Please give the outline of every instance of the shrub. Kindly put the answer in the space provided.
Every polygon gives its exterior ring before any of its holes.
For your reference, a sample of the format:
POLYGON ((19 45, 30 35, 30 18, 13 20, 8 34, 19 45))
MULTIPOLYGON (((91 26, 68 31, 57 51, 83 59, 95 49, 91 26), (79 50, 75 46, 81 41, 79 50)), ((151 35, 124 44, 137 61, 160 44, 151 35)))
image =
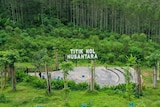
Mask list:
POLYGON ((94 83, 95 88, 96 90, 100 90, 100 85, 96 83, 94 83))
POLYGON ((117 90, 126 91, 126 84, 120 84, 116 86, 111 86, 110 88, 114 90, 117 90))
POLYGON ((27 78, 28 75, 22 71, 16 71, 16 78, 17 82, 23 82, 25 78, 27 78))
POLYGON ((105 86, 101 88, 101 91, 106 91, 109 95, 116 94, 120 95, 124 95, 124 97, 127 97, 123 94, 125 93, 128 93, 128 91, 131 96, 135 96, 136 97, 137 96, 137 92, 136 88, 137 88, 135 83, 129 83, 128 85, 124 84, 120 84, 116 86, 105 86))
POLYGON ((78 83, 76 86, 77 90, 84 90, 88 89, 89 86, 87 82, 81 82, 83 83, 78 83))
POLYGON ((75 81, 71 80, 69 80, 68 83, 68 87, 72 90, 77 90, 77 85, 75 81))
MULTIPOLYGON (((89 87, 88 83, 84 82, 75 84, 77 83, 76 82, 72 80, 69 80, 68 83, 68 87, 72 90, 84 90, 88 89, 88 85, 89 87)), ((59 90, 64 88, 64 81, 63 80, 59 80, 53 79, 55 80, 51 80, 51 85, 53 89, 59 90)), ((100 89, 99 85, 96 85, 96 89, 100 89)))
POLYGON ((41 79, 39 78, 34 76, 33 78, 34 78, 31 83, 33 87, 42 89, 46 88, 46 80, 45 79, 41 79))
POLYGON ((59 80, 53 79, 55 80, 51 80, 51 87, 54 89, 59 90, 64 88, 64 81, 63 80, 59 80))
POLYGON ((26 76, 27 77, 23 78, 23 82, 31 83, 34 78, 34 76, 28 76, 30 75, 26 76))
POLYGON ((46 80, 45 79, 41 79, 36 76, 31 76, 26 73, 25 73, 22 71, 17 71, 16 74, 16 80, 19 82, 24 82, 28 83, 32 86, 36 88, 41 88, 42 89, 46 88, 46 80))

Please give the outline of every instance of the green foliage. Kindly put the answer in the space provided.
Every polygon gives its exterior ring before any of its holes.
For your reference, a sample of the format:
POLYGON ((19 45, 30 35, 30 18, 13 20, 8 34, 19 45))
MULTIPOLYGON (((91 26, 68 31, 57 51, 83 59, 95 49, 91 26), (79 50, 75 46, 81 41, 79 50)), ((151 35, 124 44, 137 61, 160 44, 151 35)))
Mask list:
POLYGON ((92 96, 100 94, 99 93, 99 91, 95 90, 90 90, 88 89, 85 93, 85 95, 92 96))
POLYGON ((23 71, 16 71, 16 81, 18 82, 22 82, 26 79, 24 78, 27 78, 28 74, 23 71))
POLYGON ((34 64, 38 70, 39 70, 39 69, 44 63, 43 59, 47 54, 47 50, 45 49, 43 49, 39 51, 34 54, 34 64))
POLYGON ((36 88, 45 89, 46 87, 46 80, 38 78, 37 76, 37 78, 35 77, 36 78, 32 80, 32 85, 36 88))
POLYGON ((11 33, 13 31, 13 27, 8 25, 8 26, 5 27, 5 30, 9 33, 11 33))
MULTIPOLYGON (((59 58, 59 62, 60 64, 63 60, 63 54, 69 54, 69 50, 73 48, 81 49, 81 48, 85 49, 89 47, 90 48, 91 47, 95 49, 97 54, 98 54, 98 60, 100 64, 108 63, 109 64, 113 64, 124 65, 127 61, 127 60, 126 56, 130 56, 131 53, 136 59, 137 57, 136 62, 143 64, 146 64, 147 59, 143 59, 149 56, 153 51, 159 49, 160 45, 149 39, 147 38, 149 37, 142 33, 136 33, 131 35, 123 34, 121 35, 117 33, 113 32, 111 33, 106 31, 102 31, 97 29, 89 28, 78 27, 66 26, 45 26, 44 25, 39 27, 38 26, 34 27, 26 28, 23 29, 19 27, 18 26, 14 27, 7 25, 5 30, 0 30, 0 44, 1 50, 6 51, 12 49, 18 50, 20 58, 19 62, 33 62, 35 66, 42 66, 46 60, 49 61, 54 64, 55 63, 54 58, 55 60, 55 52, 54 48, 58 49, 59 58), (102 38, 99 36, 103 35, 103 37, 102 38), (42 56, 46 56, 43 59, 42 56)), ((60 19, 52 18, 55 19, 56 23, 61 23, 60 19)), ((81 60, 82 63, 86 61, 82 60, 81 60)))
POLYGON ((105 56, 107 56, 107 59, 108 63, 113 63, 115 61, 115 57, 114 53, 109 53, 105 56))
POLYGON ((127 57, 127 62, 129 66, 134 66, 132 65, 136 64, 136 62, 137 58, 131 54, 130 53, 130 57, 127 57))
MULTIPOLYGON (((120 93, 122 94, 112 93, 116 91, 114 90, 107 91, 110 89, 108 89, 104 91, 98 91, 98 94, 91 94, 87 95, 86 92, 87 91, 71 91, 69 96, 69 100, 64 102, 62 90, 54 90, 53 95, 51 96, 46 96, 45 92, 44 94, 44 89, 38 89, 25 84, 25 85, 21 83, 19 84, 17 84, 18 89, 16 92, 12 92, 11 93, 10 88, 6 88, 3 92, 5 95, 5 97, 9 98, 9 102, 5 103, 0 103, 0 106, 5 107, 10 107, 10 105, 14 106, 27 107, 35 107, 39 106, 54 107, 64 107, 64 104, 67 103, 72 107, 80 107, 83 105, 82 104, 88 107, 89 104, 93 106, 90 107, 128 107, 129 102, 127 98, 123 98, 125 97, 124 94, 125 92, 120 93)), ((159 96, 160 94, 159 89, 154 89, 150 87, 147 87, 145 91, 145 95, 140 98, 141 99, 136 98, 132 99, 132 102, 134 102, 136 107, 144 107, 142 106, 151 107, 159 107, 159 96)))
POLYGON ((143 33, 139 34, 141 35, 136 34, 132 34, 131 36, 132 40, 141 42, 145 42, 147 40, 147 36, 143 33))
POLYGON ((136 61, 136 62, 140 62, 143 61, 144 57, 142 50, 142 49, 139 48, 134 46, 131 46, 129 49, 129 54, 132 55, 137 58, 136 61))
POLYGON ((15 35, 17 35, 21 34, 21 29, 19 27, 15 27, 17 28, 14 28, 15 35))
POLYGON ((0 94, 0 103, 8 103, 9 101, 4 94, 0 94))
POLYGON ((76 82, 72 80, 69 80, 68 83, 68 87, 72 90, 76 90, 77 86, 76 82))
POLYGON ((150 56, 146 57, 146 59, 147 59, 150 66, 156 66, 158 61, 160 60, 160 52, 158 51, 153 52, 150 56))
POLYGON ((60 65, 60 69, 64 70, 63 71, 64 83, 64 88, 67 88, 68 86, 67 76, 69 73, 68 72, 73 70, 74 66, 73 68, 73 63, 71 62, 62 62, 60 65))
POLYGON ((70 103, 66 101, 64 104, 64 107, 71 107, 70 103))
POLYGON ((18 59, 19 58, 19 54, 17 50, 8 50, 6 51, 0 51, 0 59, 2 62, 3 63, 11 65, 15 63, 18 59))
POLYGON ((94 84, 95 90, 100 90, 100 85, 95 82, 94 84))
POLYGON ((17 70, 16 75, 17 82, 24 82, 28 83, 32 86, 39 89, 45 89, 46 87, 46 80, 44 79, 39 78, 36 76, 31 76, 26 73, 25 73, 22 71, 18 71, 17 70))
POLYGON ((59 90, 64 88, 64 81, 62 80, 51 80, 51 87, 54 89, 59 90))
POLYGON ((69 87, 64 87, 63 89, 64 95, 64 99, 67 101, 68 100, 70 91, 71 91, 69 87))
POLYGON ((60 68, 65 72, 62 72, 68 74, 68 71, 72 71, 73 69, 73 63, 70 61, 66 61, 68 62, 63 62, 60 64, 60 68))
MULTIPOLYGON (((67 26, 52 26, 48 28, 48 26, 43 26, 39 27, 38 26, 34 27, 21 29, 19 26, 14 27, 7 25, 5 30, 1 30, 0 33, 0 44, 1 50, 6 51, 10 49, 14 49, 19 51, 20 60, 18 61, 25 62, 33 62, 35 66, 42 66, 46 60, 55 63, 54 58, 55 60, 55 52, 54 48, 58 49, 59 58, 59 62, 60 64, 63 60, 63 54, 69 54, 69 50, 73 48, 81 49, 81 48, 85 49, 89 47, 91 47, 95 49, 97 54, 98 54, 98 61, 103 64, 105 63, 122 65, 126 63, 128 59, 124 56, 128 56, 131 54, 135 57, 137 58, 136 62, 143 62, 140 64, 145 64, 147 59, 143 59, 150 55, 153 51, 159 49, 160 45, 148 39, 145 34, 141 33, 140 34, 136 33, 130 36, 130 35, 125 34, 121 35, 117 33, 104 32, 100 30, 96 29, 88 28, 77 27, 67 26), (103 34, 103 39, 99 36, 103 34), (42 56, 46 56, 43 59, 42 56)), ((56 22, 57 23, 61 23, 59 19, 54 18, 56 22)), ((81 60, 82 63, 86 61, 82 60, 81 60)))
POLYGON ((7 40, 7 32, 6 34, 3 30, 1 31, 0 32, 0 46, 5 44, 5 43, 7 40))
POLYGON ((133 90, 133 84, 131 83, 127 83, 126 86, 126 91, 124 95, 129 101, 133 99, 134 95, 133 90))
POLYGON ((119 55, 117 59, 119 61, 123 63, 126 63, 127 59, 125 55, 119 55))
POLYGON ((120 96, 124 96, 122 97, 129 99, 127 100, 131 100, 133 97, 137 97, 136 88, 137 88, 135 83, 130 83, 126 84, 120 84, 116 86, 105 86, 101 88, 101 91, 103 91, 107 93, 108 95, 112 95, 116 94, 120 96))
POLYGON ((155 107, 159 107, 160 105, 160 101, 157 101, 155 102, 150 106, 155 107))
MULTIPOLYGON (((71 80, 69 80, 68 83, 68 87, 72 90, 87 90, 89 86, 88 83, 84 82, 79 83, 75 83, 75 81, 71 80)), ((51 80, 51 85, 53 89, 59 90, 64 88, 64 81, 63 80, 59 80, 53 79, 55 80, 51 80)), ((96 89, 99 90, 100 89, 99 85, 96 85, 96 89)))
POLYGON ((76 86, 76 90, 84 90, 88 89, 89 86, 87 82, 81 82, 83 83, 78 83, 76 86))
POLYGON ((125 81, 127 84, 131 82, 130 81, 131 73, 129 72, 129 68, 123 68, 125 72, 124 71, 125 77, 125 81))

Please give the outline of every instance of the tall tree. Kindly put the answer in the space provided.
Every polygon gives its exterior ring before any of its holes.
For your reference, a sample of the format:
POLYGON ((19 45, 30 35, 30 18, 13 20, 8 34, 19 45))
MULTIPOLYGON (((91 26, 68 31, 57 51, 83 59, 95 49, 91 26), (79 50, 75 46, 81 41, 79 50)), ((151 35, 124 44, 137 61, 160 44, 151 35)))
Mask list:
POLYGON ((65 94, 65 98, 67 101, 68 97, 68 91, 69 93, 68 85, 68 81, 67 77, 69 73, 69 71, 73 71, 74 67, 72 62, 66 61, 68 62, 64 61, 66 62, 62 62, 60 65, 60 69, 64 70, 63 71, 64 87, 65 94))
POLYGON ((6 67, 6 64, 8 64, 10 72, 8 73, 11 73, 11 79, 12 87, 12 91, 16 91, 16 84, 15 69, 14 64, 18 59, 19 54, 18 51, 14 50, 11 50, 7 51, 1 51, 0 55, 1 53, 1 60, 2 58, 6 67))
POLYGON ((147 57, 147 58, 151 66, 154 67, 153 74, 153 85, 155 89, 157 86, 157 65, 160 59, 160 52, 158 51, 153 52, 150 56, 147 57))

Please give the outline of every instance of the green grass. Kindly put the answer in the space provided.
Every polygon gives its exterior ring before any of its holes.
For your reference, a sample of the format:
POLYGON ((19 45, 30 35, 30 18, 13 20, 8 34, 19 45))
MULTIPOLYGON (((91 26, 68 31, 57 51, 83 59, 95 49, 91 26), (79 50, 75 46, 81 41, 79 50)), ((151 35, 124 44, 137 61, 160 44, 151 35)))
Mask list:
POLYGON ((130 102, 134 102, 135 106, 136 107, 160 107, 160 81, 158 81, 158 86, 155 90, 153 87, 152 78, 152 69, 142 69, 143 81, 143 88, 144 86, 143 95, 145 96, 138 98, 134 98, 130 101, 121 94, 113 94, 112 92, 105 90, 107 91, 97 91, 94 93, 90 93, 86 90, 87 91, 71 91, 67 102, 64 98, 64 91, 62 90, 52 90, 52 94, 51 95, 47 95, 45 89, 38 89, 34 88, 27 83, 18 83, 17 85, 17 89, 16 93, 11 91, 11 86, 6 85, 8 86, 3 90, 3 92, 5 96, 6 102, 0 103, 0 107, 66 107, 68 106, 63 106, 68 103, 71 107, 80 107, 83 105, 91 105, 86 107, 130 107, 129 104, 130 102))
MULTIPOLYGON (((160 103, 160 93, 159 89, 154 89, 150 87, 151 88, 147 88, 144 92, 144 96, 139 99, 135 98, 134 98, 130 101, 129 101, 125 98, 122 96, 115 94, 111 95, 105 91, 100 91, 89 95, 87 91, 71 91, 69 95, 68 102, 70 106, 71 107, 81 107, 81 105, 85 105, 86 104, 91 105, 88 107, 129 107, 129 102, 134 102, 136 106, 137 107, 160 107, 159 105, 160 103)), ((64 92, 61 90, 52 90, 52 94, 48 96, 45 89, 36 89, 32 87, 27 84, 21 83, 20 82, 17 86, 17 90, 16 92, 12 92, 11 89, 11 87, 7 87, 3 92, 5 96, 8 101, 7 103, 0 103, 0 107, 41 107, 39 106, 46 107, 66 107, 63 105, 67 102, 64 99, 64 92)))
POLYGON ((15 66, 18 68, 27 68, 25 67, 31 68, 35 68, 33 64, 31 63, 26 63, 22 62, 24 63, 15 63, 15 66))

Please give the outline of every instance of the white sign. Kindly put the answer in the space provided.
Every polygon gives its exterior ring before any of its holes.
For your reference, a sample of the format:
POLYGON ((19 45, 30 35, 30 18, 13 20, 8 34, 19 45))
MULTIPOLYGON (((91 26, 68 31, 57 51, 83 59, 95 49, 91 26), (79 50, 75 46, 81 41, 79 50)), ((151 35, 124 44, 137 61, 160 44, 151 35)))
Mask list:
POLYGON ((98 57, 94 50, 95 49, 85 49, 87 50, 81 49, 70 49, 70 53, 71 54, 67 55, 67 59, 97 59, 98 57))

